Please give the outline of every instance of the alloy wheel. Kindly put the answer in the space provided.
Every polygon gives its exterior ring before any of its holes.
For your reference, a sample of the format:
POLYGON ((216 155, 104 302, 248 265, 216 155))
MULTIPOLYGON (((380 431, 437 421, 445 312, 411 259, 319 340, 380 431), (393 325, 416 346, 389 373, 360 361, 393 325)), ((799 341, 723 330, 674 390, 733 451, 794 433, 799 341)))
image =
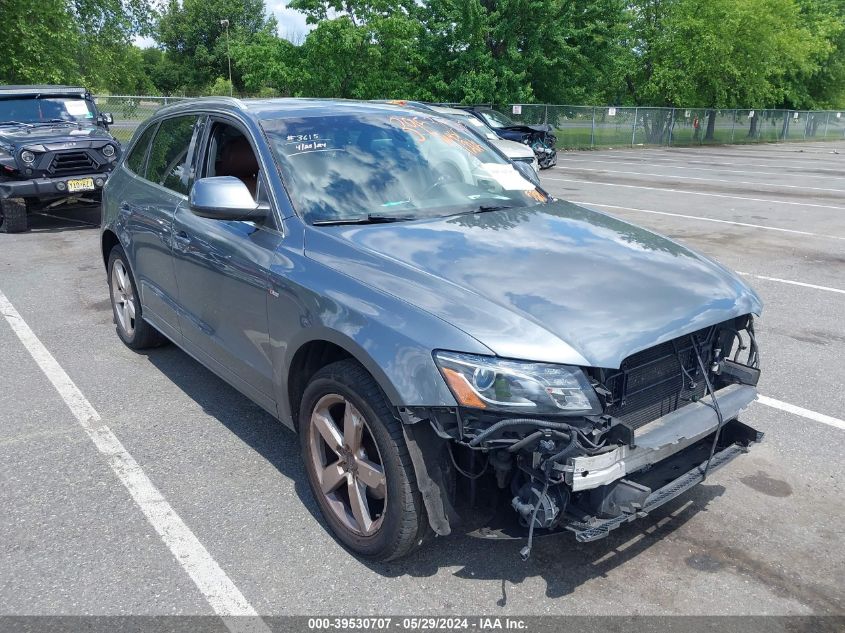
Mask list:
POLYGON ((373 535, 381 526, 387 505, 386 482, 383 462, 374 438, 363 415, 350 401, 338 394, 327 394, 320 399, 313 408, 308 440, 310 455, 320 490, 334 516, 348 529, 363 536, 373 535))
POLYGON ((121 259, 116 259, 112 267, 112 300, 116 317, 119 325, 126 335, 130 337, 134 334, 136 313, 135 298, 134 292, 129 274, 121 259))

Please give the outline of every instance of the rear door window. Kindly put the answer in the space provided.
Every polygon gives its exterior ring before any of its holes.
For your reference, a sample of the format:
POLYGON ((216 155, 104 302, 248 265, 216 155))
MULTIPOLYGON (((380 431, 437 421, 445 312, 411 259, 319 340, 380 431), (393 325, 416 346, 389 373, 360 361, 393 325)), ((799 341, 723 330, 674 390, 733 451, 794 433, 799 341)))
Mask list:
POLYGON ((187 195, 191 183, 190 162, 193 146, 192 141, 198 118, 194 115, 166 119, 162 121, 154 138, 147 163, 146 178, 179 194, 187 195))

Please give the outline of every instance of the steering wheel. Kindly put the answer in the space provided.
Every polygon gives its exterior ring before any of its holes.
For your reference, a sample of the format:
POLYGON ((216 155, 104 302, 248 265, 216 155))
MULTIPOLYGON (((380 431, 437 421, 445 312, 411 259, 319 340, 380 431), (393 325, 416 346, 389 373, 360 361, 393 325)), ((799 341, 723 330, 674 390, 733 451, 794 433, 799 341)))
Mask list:
POLYGON ((463 179, 457 167, 456 167, 450 163, 442 163, 435 168, 435 172, 439 174, 435 182, 425 189, 422 196, 427 196, 435 190, 447 184, 463 182, 463 179))

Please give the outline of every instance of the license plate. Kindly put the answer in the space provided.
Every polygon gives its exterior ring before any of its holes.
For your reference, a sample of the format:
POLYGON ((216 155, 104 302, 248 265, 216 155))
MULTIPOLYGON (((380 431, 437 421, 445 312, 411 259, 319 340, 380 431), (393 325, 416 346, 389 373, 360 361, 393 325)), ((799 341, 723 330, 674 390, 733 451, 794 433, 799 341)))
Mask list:
POLYGON ((95 189, 93 178, 84 178, 80 179, 72 179, 67 181, 67 188, 68 192, 90 191, 95 189))

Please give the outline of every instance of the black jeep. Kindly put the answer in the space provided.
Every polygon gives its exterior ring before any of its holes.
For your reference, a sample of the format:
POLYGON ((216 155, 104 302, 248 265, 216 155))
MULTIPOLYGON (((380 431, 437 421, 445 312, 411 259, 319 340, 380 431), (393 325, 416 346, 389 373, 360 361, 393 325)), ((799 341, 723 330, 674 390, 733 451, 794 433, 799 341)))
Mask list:
POLYGON ((41 86, 0 86, 0 232, 22 232, 28 228, 27 211, 50 209, 68 203, 99 203, 101 190, 120 155, 120 145, 107 129, 113 121, 111 114, 98 112, 92 96, 85 88, 45 85, 41 86))

